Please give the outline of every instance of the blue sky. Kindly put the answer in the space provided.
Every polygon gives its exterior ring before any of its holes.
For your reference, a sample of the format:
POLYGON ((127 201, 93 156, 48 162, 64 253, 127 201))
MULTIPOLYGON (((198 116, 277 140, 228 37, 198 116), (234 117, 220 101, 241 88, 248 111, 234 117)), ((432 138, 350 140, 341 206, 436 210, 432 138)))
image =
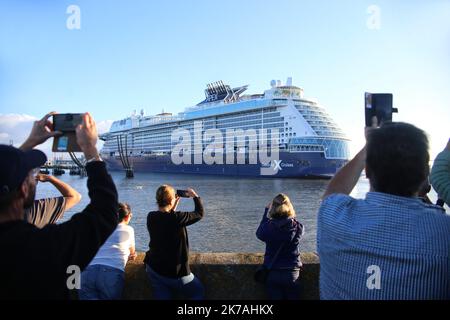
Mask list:
POLYGON ((163 109, 175 113, 202 100, 206 83, 223 80, 233 86, 250 84, 249 93, 259 93, 268 88, 271 79, 284 80, 291 75, 295 84, 304 88, 306 96, 317 98, 353 140, 352 147, 354 153, 363 143, 363 91, 393 92, 395 104, 401 111, 394 119, 410 122, 426 130, 430 136, 433 156, 444 147, 449 137, 450 99, 450 0, 382 0, 360 1, 349 0, 331 1, 327 0, 305 1, 296 0, 166 1, 81 0, 63 1, 0 0, 0 139, 21 139, 14 130, 14 121, 22 121, 22 117, 39 117, 48 111, 71 112, 91 111, 98 122, 126 117, 134 110, 144 108, 148 114, 158 113, 163 109), (81 30, 70 30, 66 28, 67 7, 73 4, 79 6, 81 13, 81 30), (370 29, 366 24, 371 15, 367 12, 369 5, 377 5, 381 10, 379 30, 370 29))

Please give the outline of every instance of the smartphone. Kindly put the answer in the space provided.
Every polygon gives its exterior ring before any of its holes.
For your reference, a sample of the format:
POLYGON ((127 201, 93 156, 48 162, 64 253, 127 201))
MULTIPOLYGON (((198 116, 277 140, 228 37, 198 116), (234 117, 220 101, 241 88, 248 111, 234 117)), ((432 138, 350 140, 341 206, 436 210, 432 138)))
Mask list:
POLYGON ((186 190, 176 190, 176 194, 180 197, 187 198, 191 197, 188 195, 188 191, 186 190))
POLYGON ((372 125, 372 117, 376 115, 379 125, 388 121, 392 121, 392 113, 397 113, 399 109, 393 108, 393 94, 380 93, 374 94, 366 92, 365 95, 365 123, 368 128, 372 125))
POLYGON ((53 127, 54 131, 58 131, 62 132, 62 135, 54 138, 52 150, 54 152, 81 152, 81 149, 78 144, 76 140, 76 127, 82 123, 82 118, 83 114, 54 114, 53 117, 53 127))
POLYGON ((57 114, 53 115, 53 127, 54 131, 69 132, 74 132, 77 126, 81 124, 82 124, 82 118, 83 114, 72 114, 68 113, 70 114, 57 114))

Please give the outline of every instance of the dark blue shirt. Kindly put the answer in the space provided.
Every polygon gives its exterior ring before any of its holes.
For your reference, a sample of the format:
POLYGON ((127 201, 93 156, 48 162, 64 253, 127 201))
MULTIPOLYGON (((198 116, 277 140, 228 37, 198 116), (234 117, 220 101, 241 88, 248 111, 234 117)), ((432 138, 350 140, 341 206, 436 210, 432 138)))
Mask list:
POLYGON ((282 244, 284 246, 281 250, 272 266, 272 269, 297 269, 301 267, 302 263, 300 257, 299 243, 301 238, 304 233, 304 226, 294 218, 269 219, 267 216, 268 209, 266 208, 261 222, 256 232, 257 238, 266 243, 266 248, 264 260, 264 265, 268 267, 282 244))

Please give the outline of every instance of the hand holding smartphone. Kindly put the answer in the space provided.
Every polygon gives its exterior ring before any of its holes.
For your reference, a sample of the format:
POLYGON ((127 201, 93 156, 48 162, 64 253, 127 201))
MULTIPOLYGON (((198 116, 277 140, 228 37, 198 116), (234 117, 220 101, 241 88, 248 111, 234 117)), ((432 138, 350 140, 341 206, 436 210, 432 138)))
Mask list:
POLYGON ((66 114, 53 114, 53 130, 56 131, 62 132, 62 135, 54 138, 54 141, 52 151, 55 152, 80 152, 82 151, 77 142, 75 132, 78 125, 82 124, 83 118, 82 119, 83 114, 73 114, 70 113, 66 114))
POLYGON ((178 197, 184 198, 188 198, 190 197, 188 191, 186 190, 176 190, 176 193, 178 197))
POLYGON ((186 190, 177 190, 176 193, 178 197, 186 198, 190 198, 190 197, 194 198, 199 196, 198 195, 193 189, 189 188, 186 190))
POLYGON ((372 118, 375 116, 379 125, 381 125, 386 122, 392 121, 392 113, 397 113, 399 109, 393 108, 393 94, 374 94, 366 92, 365 95, 365 123, 366 127, 372 127, 372 118))

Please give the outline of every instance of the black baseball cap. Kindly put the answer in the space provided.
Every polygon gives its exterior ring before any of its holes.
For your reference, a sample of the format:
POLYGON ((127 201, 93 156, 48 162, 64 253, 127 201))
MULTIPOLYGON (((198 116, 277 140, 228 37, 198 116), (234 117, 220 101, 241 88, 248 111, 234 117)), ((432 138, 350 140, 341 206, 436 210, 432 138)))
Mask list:
POLYGON ((0 145, 0 196, 5 195, 18 189, 25 180, 30 171, 43 165, 44 165, 47 160, 46 156, 42 151, 36 150, 23 151, 12 146, 4 145, 0 145))

